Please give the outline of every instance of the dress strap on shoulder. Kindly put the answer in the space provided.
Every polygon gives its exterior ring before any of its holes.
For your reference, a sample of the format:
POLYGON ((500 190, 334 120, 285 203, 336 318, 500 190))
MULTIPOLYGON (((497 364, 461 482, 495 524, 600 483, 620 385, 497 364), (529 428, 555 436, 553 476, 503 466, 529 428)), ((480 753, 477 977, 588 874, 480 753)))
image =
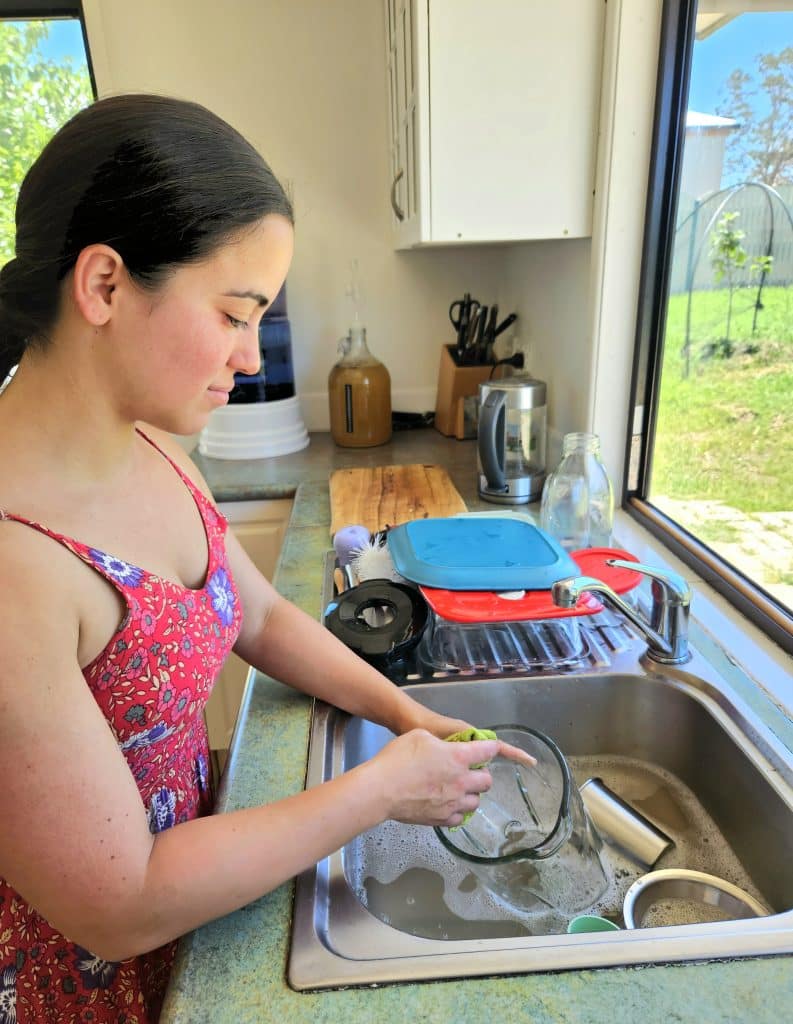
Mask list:
POLYGON ((57 540, 63 541, 69 539, 36 521, 17 514, 8 512, 0 507, 0 522, 5 521, 17 522, 23 525, 26 525, 57 540))
POLYGON ((183 469, 150 437, 142 430, 136 426, 137 433, 156 451, 168 462, 184 483, 198 502, 201 509, 209 508, 219 516, 220 514, 203 492, 183 469))
POLYGON ((0 520, 16 522, 29 527, 50 538, 68 550, 103 576, 117 589, 123 592, 128 586, 137 586, 142 578, 148 575, 141 569, 80 541, 53 530, 37 521, 15 514, 3 511, 0 520))
POLYGON ((138 427, 136 427, 136 432, 156 451, 170 464, 177 473, 191 488, 195 486, 186 473, 178 465, 154 440, 138 427))

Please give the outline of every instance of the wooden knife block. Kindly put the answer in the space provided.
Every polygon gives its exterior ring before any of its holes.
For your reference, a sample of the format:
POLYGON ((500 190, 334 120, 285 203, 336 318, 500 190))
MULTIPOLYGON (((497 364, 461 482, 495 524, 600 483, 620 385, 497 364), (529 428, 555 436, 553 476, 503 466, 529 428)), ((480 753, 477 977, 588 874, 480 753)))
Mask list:
POLYGON ((478 395, 479 384, 488 380, 493 372, 493 364, 460 366, 455 361, 455 346, 443 346, 441 353, 434 423, 435 428, 444 435, 464 439, 464 398, 478 395))

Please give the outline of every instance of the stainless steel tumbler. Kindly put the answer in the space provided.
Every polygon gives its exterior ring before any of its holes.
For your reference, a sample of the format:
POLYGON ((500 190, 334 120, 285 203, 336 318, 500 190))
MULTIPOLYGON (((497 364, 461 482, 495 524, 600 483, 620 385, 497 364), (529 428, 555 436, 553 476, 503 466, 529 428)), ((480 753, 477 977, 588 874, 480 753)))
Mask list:
POLYGON ((674 845, 672 839, 659 829, 638 811, 613 792, 600 778, 594 777, 581 784, 580 791, 584 804, 593 822, 603 838, 617 846, 644 866, 651 867, 656 863, 665 851, 674 845))

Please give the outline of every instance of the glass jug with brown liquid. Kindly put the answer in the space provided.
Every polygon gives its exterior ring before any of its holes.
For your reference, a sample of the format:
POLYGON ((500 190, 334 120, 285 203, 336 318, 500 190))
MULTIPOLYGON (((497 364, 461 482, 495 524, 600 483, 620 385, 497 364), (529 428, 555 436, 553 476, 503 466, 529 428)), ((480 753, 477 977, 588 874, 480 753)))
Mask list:
POLYGON ((331 433, 335 442, 342 447, 368 447, 383 444, 391 438, 392 428, 390 375, 385 365, 373 356, 367 347, 365 327, 354 324, 346 337, 341 340, 339 347, 342 357, 331 370, 328 381, 331 433))

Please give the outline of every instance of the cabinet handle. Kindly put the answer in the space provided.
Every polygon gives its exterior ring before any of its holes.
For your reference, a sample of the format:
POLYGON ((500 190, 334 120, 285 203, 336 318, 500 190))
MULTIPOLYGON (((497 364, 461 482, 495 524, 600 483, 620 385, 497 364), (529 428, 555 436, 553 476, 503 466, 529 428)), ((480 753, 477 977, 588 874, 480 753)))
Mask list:
POLYGON ((400 222, 404 220, 404 212, 398 205, 396 197, 396 192, 397 184, 404 175, 404 170, 399 170, 393 181, 391 188, 391 205, 394 213, 400 222))

